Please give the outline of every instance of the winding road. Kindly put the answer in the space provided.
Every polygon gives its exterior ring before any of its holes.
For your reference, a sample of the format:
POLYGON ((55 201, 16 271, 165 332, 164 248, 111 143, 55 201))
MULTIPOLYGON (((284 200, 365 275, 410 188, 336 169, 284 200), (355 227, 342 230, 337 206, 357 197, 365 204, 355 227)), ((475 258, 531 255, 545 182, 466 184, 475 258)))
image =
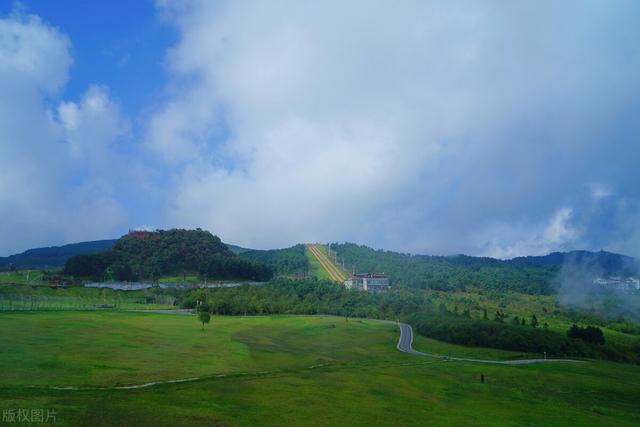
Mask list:
MULTIPOLYGON (((400 336, 397 345, 397 349, 402 352, 418 356, 423 356, 447 360, 509 365, 520 365, 553 362, 568 362, 583 363, 583 361, 567 359, 530 359, 508 360, 504 361, 445 356, 436 354, 421 352, 414 350, 412 346, 413 340, 413 334, 411 326, 404 323, 388 321, 381 321, 389 324, 394 323, 398 325, 400 329, 400 336)), ((43 386, 31 385, 24 385, 25 388, 41 388, 59 390, 125 390, 146 388, 164 384, 171 384, 197 381, 208 378, 243 377, 247 376, 264 375, 282 372, 286 371, 277 369, 271 371, 249 372, 245 372, 226 374, 213 374, 196 377, 155 381, 139 384, 135 384, 111 386, 92 386, 58 385, 43 386)), ((124 311, 137 312, 160 313, 174 315, 193 315, 193 311, 184 309, 176 309, 174 310, 122 310, 124 311)), ((309 370, 327 366, 327 364, 318 364, 307 367, 300 368, 300 370, 309 370)))
POLYGON ((442 355, 421 352, 413 349, 412 345, 413 341, 413 333, 410 325, 403 323, 398 323, 400 330, 400 336, 398 341, 397 348, 399 351, 414 355, 440 358, 448 360, 474 362, 510 365, 517 365, 541 363, 560 362, 575 362, 580 363, 583 361, 567 359, 528 359, 506 360, 505 361, 469 358, 444 356, 442 355))

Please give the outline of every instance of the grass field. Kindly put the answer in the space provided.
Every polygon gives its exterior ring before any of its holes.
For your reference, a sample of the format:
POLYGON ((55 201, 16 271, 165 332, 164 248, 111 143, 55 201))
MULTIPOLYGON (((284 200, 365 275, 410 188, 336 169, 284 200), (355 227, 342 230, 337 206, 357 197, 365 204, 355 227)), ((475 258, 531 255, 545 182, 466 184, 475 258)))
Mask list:
POLYGON ((42 282, 43 272, 42 270, 32 269, 33 270, 25 269, 26 270, 6 271, 0 271, 0 284, 38 284, 42 282))
MULTIPOLYGON (((29 312, 0 314, 0 409, 51 408, 57 412, 56 425, 467 425, 637 425, 640 421, 640 367, 603 362, 547 365, 507 366, 445 361, 403 354, 395 350, 398 334, 396 325, 370 320, 357 321, 327 316, 215 317, 203 333, 194 316, 116 312, 29 312), (144 389, 122 390, 112 389, 52 390, 50 385, 109 386, 204 375, 203 379, 192 382, 158 385, 144 389), (480 373, 485 374, 486 384, 479 383, 480 373)), ((515 355, 495 350, 461 348, 418 337, 414 345, 419 350, 484 357, 507 358, 515 355)))
POLYGON ((106 305, 124 309, 154 309, 173 308, 174 298, 169 295, 159 294, 149 290, 131 291, 116 291, 109 289, 102 289, 78 287, 60 288, 53 288, 48 286, 0 285, 0 311, 31 310, 87 310, 106 305))

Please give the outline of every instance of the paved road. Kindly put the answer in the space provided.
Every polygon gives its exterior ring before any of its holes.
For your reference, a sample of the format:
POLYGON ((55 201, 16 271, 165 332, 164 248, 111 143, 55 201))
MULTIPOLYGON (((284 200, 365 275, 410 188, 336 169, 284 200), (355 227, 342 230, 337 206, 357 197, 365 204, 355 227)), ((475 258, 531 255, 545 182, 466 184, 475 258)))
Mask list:
POLYGON ((397 348, 399 351, 415 355, 442 358, 447 360, 464 361, 485 363, 498 364, 516 365, 553 362, 582 362, 582 361, 566 359, 529 359, 507 360, 491 360, 445 356, 429 353, 420 352, 412 348, 413 338, 413 334, 411 326, 403 323, 399 323, 400 331, 400 337, 398 341, 397 348))

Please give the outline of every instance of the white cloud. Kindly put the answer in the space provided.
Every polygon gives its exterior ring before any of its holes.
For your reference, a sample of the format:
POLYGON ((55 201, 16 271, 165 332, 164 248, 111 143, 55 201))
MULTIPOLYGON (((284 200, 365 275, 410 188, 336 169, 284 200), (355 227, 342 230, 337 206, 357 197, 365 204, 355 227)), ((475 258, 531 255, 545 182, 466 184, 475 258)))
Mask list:
POLYGON ((108 162, 111 156, 105 147, 121 134, 126 125, 113 101, 109 99, 105 88, 96 86, 89 88, 79 103, 63 102, 56 108, 56 95, 66 82, 71 64, 70 45, 68 38, 36 17, 16 13, 0 20, 0 152, 0 236, 0 253, 6 254, 36 246, 95 238, 101 238, 112 233, 125 220, 125 212, 113 196, 113 189, 109 182, 101 178, 98 158, 102 155, 102 162, 108 162))
POLYGON ((104 86, 92 85, 86 91, 79 102, 62 102, 58 107, 58 120, 62 126, 66 142, 72 156, 85 161, 101 161, 109 156, 110 147, 118 138, 126 133, 128 129, 128 124, 121 116, 117 103, 109 97, 108 89, 104 86))
POLYGON ((606 157, 615 162, 617 151, 600 137, 638 91, 635 77, 639 61, 632 51, 613 56, 611 49, 626 50, 627 33, 607 31, 613 25, 624 30, 636 28, 623 12, 614 12, 602 5, 511 4, 498 7, 474 2, 258 2, 165 1, 158 2, 162 14, 180 30, 181 40, 169 51, 167 62, 172 78, 167 101, 150 122, 146 143, 172 166, 174 180, 169 195, 168 222, 177 225, 201 226, 241 244, 268 247, 310 240, 353 240, 391 248, 438 253, 487 251, 486 237, 496 224, 504 224, 494 245, 505 254, 556 247, 575 238, 567 224, 573 214, 565 208, 587 181, 598 181, 601 170, 589 160, 606 157))
POLYGON ((72 61, 69 51, 70 43, 65 35, 43 23, 39 17, 31 15, 24 15, 17 13, 4 19, 0 19, 0 71, 6 84, 13 79, 12 83, 19 83, 22 89, 27 85, 52 94, 57 91, 66 83, 68 76, 68 70, 72 61))
POLYGON ((603 185, 599 184, 592 184, 590 187, 591 191, 591 195, 593 199, 598 200, 605 198, 611 195, 613 193, 608 188, 603 185))
POLYGON ((571 223, 573 211, 570 207, 564 207, 557 210, 544 225, 526 224, 516 227, 511 224, 500 224, 489 231, 494 237, 485 243, 484 255, 504 259, 530 255, 544 255, 554 251, 558 251, 574 249, 579 242, 580 232, 571 223))

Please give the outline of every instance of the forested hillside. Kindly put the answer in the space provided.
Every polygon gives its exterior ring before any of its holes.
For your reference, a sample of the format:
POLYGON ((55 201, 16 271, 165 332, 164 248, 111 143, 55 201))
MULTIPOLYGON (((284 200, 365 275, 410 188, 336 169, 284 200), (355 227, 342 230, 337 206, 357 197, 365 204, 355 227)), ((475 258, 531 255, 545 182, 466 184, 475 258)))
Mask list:
POLYGON ((139 231, 132 232, 119 239, 111 249, 95 254, 80 255, 69 259, 65 267, 65 274, 74 276, 101 279, 109 267, 118 280, 153 280, 166 275, 179 275, 185 272, 197 273, 201 278, 268 280, 271 276, 271 272, 265 264, 237 256, 217 237, 206 231, 200 230, 175 230, 139 231))
POLYGON ((241 256, 246 258, 266 264, 276 275, 303 276, 309 271, 309 262, 305 252, 305 245, 299 244, 289 248, 269 250, 249 250, 241 253, 241 256))
POLYGON ((559 270, 558 265, 513 265, 508 262, 490 258, 480 258, 461 255, 449 257, 405 254, 389 251, 378 250, 350 243, 332 244, 331 249, 337 252, 338 256, 344 259, 347 266, 355 265, 356 269, 361 272, 373 271, 384 272, 390 276, 392 287, 427 288, 439 290, 461 290, 470 285, 493 290, 510 290, 534 294, 550 294, 553 290, 553 281, 559 270))
POLYGON ((539 266, 552 265, 560 266, 564 264, 569 264, 579 266, 584 270, 591 271, 595 274, 606 276, 632 276, 637 275, 640 268, 640 260, 628 256, 604 251, 595 252, 583 251, 571 251, 569 252, 554 252, 544 256, 530 256, 514 258, 506 262, 515 265, 535 265, 539 266))

